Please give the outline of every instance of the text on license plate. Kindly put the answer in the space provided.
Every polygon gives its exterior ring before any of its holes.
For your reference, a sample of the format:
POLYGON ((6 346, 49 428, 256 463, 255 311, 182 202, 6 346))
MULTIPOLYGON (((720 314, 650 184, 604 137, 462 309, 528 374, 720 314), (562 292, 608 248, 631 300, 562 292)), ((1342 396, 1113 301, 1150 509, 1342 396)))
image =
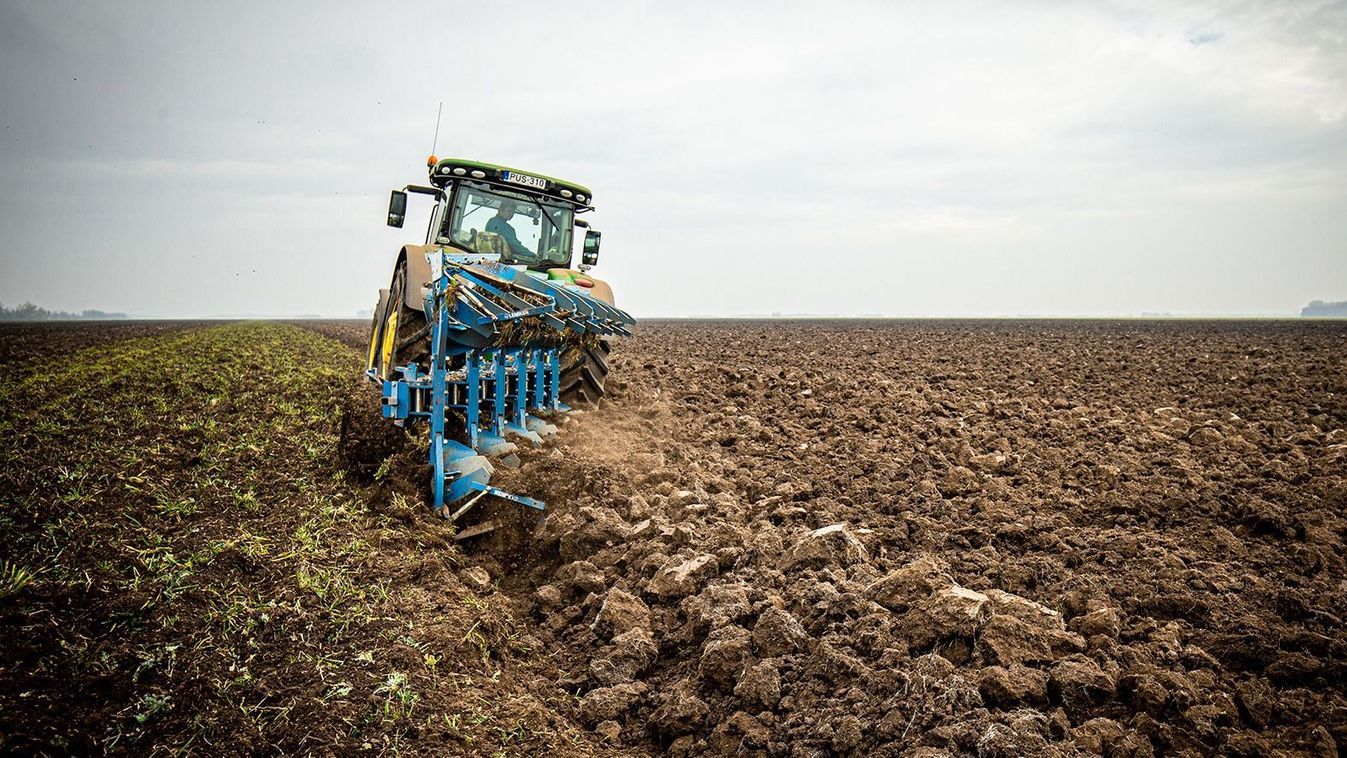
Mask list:
POLYGON ((502 179, 506 181, 536 188, 541 189, 546 189, 547 183, 545 179, 524 174, 512 171, 502 171, 502 179))

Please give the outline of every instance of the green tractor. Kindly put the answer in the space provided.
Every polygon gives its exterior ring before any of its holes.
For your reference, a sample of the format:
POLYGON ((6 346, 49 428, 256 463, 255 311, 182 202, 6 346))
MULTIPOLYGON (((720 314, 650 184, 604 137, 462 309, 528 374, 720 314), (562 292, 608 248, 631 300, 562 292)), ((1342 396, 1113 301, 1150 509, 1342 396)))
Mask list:
MULTIPOLYGON (((455 158, 440 159, 432 155, 427 161, 430 186, 410 185, 391 194, 387 224, 401 229, 406 218, 408 193, 430 195, 435 201, 423 244, 406 244, 399 250, 389 287, 381 290, 373 318, 367 368, 380 380, 392 379, 399 368, 413 363, 428 371, 431 357, 431 327, 426 313, 427 291, 439 273, 432 268, 442 252, 499 256, 499 262, 525 270, 530 276, 559 285, 578 287, 589 296, 615 306, 611 286, 587 273, 598 261, 601 234, 578 216, 593 210, 591 191, 583 185, 494 164, 455 158), (579 245, 580 263, 573 267, 576 241, 579 245)), ((570 407, 596 407, 604 394, 610 344, 605 338, 568 346, 561 354, 559 399, 570 407)))

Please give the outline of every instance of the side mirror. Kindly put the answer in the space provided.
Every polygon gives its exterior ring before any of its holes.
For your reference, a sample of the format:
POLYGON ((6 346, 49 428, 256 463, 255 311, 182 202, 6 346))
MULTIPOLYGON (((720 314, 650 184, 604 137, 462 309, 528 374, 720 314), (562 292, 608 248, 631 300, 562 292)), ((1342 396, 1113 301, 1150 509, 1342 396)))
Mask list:
POLYGON ((600 246, 601 232, 589 228, 585 233, 582 251, 582 263, 587 266, 593 266, 597 264, 600 246))
POLYGON ((407 201, 407 196, 406 192, 395 190, 391 192, 387 221, 387 225, 399 228, 403 227, 406 213, 407 201))

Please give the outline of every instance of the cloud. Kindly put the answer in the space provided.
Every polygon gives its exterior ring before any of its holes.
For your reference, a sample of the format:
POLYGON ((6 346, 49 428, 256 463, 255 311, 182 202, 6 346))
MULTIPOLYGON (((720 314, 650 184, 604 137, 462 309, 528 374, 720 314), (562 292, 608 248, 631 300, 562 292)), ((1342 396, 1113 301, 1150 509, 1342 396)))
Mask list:
POLYGON ((1185 312, 1292 312, 1329 281, 1347 288, 1347 38, 1347 10, 1335 3, 1114 3, 1080 4, 963 2, 926 8, 885 4, 678 4, 601 3, 578 18, 572 8, 542 2, 505 6, 423 4, 378 10, 355 4, 188 6, 129 3, 110 8, 53 4, 0 6, 0 302, 29 299, 58 308, 113 307, 148 314, 206 315, 229 312, 321 312, 341 316, 368 307, 399 243, 416 235, 417 216, 400 232, 381 226, 388 189, 422 179, 438 102, 445 102, 438 149, 571 178, 594 187, 606 243, 602 272, 636 314, 802 312, 911 314, 1185 312), (62 255, 34 257, 57 242, 62 255))
POLYGON ((1224 33, 1208 30, 1199 29, 1189 30, 1186 38, 1191 45, 1198 46, 1212 44, 1219 41, 1224 37, 1224 33))

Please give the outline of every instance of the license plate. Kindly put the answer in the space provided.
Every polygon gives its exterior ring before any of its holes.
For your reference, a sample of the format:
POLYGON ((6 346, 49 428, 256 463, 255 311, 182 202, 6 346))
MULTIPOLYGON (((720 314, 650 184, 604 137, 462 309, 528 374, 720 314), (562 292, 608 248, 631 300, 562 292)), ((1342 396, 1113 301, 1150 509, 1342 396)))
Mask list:
POLYGON ((545 179, 511 171, 502 171, 502 180, 526 186, 544 190, 548 187, 545 179))

